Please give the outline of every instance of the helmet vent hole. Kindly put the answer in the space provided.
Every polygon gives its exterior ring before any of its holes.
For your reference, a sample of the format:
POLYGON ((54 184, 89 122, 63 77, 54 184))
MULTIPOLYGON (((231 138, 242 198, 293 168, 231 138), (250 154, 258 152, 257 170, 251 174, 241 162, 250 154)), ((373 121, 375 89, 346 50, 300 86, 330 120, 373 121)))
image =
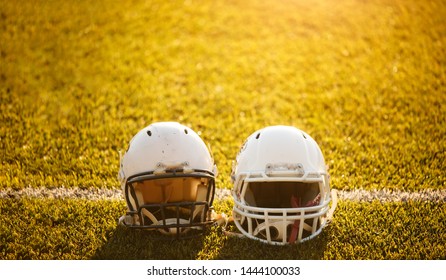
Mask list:
POLYGON ((307 138, 303 132, 302 134, 304 139, 308 139, 307 138))
POLYGON ((259 139, 260 135, 260 134, 259 132, 256 136, 256 139, 259 139))
POLYGON ((188 130, 186 129, 184 129, 184 133, 187 134, 188 134, 188 130))
POLYGON ((147 134, 148 136, 152 136, 152 132, 149 130, 148 129, 147 134))

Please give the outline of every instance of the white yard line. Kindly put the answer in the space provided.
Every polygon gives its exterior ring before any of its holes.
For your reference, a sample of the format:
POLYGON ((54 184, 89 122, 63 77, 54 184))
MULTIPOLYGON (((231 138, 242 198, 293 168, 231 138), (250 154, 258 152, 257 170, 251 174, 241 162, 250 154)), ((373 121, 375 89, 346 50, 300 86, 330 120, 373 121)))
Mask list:
MULTIPOLYGON (((102 189, 90 188, 84 189, 75 187, 71 188, 60 187, 54 188, 35 188, 29 187, 20 190, 6 189, 0 191, 0 199, 15 198, 48 198, 61 199, 66 198, 77 199, 100 200, 123 200, 122 190, 118 189, 102 189)), ((420 201, 446 202, 446 189, 438 190, 423 190, 415 192, 411 192, 385 189, 381 190, 374 190, 370 191, 360 189, 349 191, 338 191, 338 199, 360 202, 369 202, 376 200, 383 202, 420 201)), ((217 189, 215 199, 218 200, 231 199, 231 191, 228 189, 217 189)))
POLYGON ((52 198, 57 199, 70 198, 75 199, 102 200, 119 200, 123 199, 122 192, 121 190, 113 189, 106 189, 88 188, 84 189, 76 187, 72 188, 59 187, 55 188, 35 188, 30 187, 19 190, 15 190, 11 189, 0 190, 0 198, 26 198, 24 197, 33 198, 52 198))
POLYGON ((361 189, 357 190, 347 191, 338 191, 338 195, 340 200, 347 200, 359 202, 370 202, 374 200, 378 200, 381 202, 393 202, 416 201, 423 201, 442 202, 446 202, 446 189, 436 190, 432 190, 432 189, 413 192, 386 189, 369 191, 361 189))

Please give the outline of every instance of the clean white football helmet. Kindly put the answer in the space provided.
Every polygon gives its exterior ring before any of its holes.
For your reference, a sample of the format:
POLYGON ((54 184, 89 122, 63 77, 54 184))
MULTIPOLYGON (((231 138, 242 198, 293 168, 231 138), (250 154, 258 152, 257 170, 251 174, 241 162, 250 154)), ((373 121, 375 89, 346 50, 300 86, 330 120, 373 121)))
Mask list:
POLYGON ((133 228, 155 229, 165 234, 180 236, 192 229, 204 230, 205 226, 212 223, 210 216, 215 190, 216 167, 212 157, 207 147, 200 137, 192 129, 175 122, 160 122, 151 124, 137 133, 130 142, 128 149, 122 158, 120 164, 119 177, 128 209, 127 213, 120 218, 120 223, 133 228))
MULTIPOLYGON (((241 148, 234 163, 232 174, 234 206, 233 213, 235 224, 243 235, 270 244, 281 245, 302 242, 312 238, 319 234, 327 221, 327 214, 331 198, 329 183, 329 177, 321 150, 313 138, 304 132, 294 127, 288 126, 271 126, 257 131, 249 136, 241 148)), ((334 211, 334 207, 329 211, 334 211)))

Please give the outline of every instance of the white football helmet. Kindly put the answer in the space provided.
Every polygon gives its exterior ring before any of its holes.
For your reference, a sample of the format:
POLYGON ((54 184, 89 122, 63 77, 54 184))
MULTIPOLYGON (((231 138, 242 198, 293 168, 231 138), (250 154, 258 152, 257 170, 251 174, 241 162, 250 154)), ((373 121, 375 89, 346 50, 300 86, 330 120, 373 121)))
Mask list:
POLYGON ((175 122, 160 122, 151 124, 137 133, 130 142, 128 149, 122 158, 120 164, 119 177, 128 209, 127 213, 120 218, 120 223, 133 228, 156 229, 166 234, 180 236, 192 229, 202 230, 207 225, 212 223, 210 216, 215 190, 216 167, 212 157, 207 147, 200 137, 192 129, 175 122))
POLYGON ((234 163, 232 174, 234 206, 233 213, 235 224, 243 235, 270 244, 280 245, 306 241, 318 235, 327 222, 326 216, 329 209, 329 203, 331 199, 329 183, 329 178, 322 153, 316 142, 306 133, 294 127, 286 126, 271 126, 257 131, 249 136, 241 148, 234 163))

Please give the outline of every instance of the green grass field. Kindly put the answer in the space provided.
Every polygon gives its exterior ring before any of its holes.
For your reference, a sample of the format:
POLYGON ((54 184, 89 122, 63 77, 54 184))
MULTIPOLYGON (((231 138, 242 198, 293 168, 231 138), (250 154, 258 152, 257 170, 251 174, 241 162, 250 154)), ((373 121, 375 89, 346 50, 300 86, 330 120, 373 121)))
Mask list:
MULTIPOLYGON (((210 146, 219 169, 217 188, 231 189, 230 176, 232 163, 241 144, 252 132, 265 126, 278 124, 293 125, 309 133, 321 147, 331 175, 331 187, 342 191, 379 190, 416 192, 446 190, 446 3, 442 1, 392 0, 288 0, 272 1, 248 0, 124 1, 0 0, 0 38, 1 146, 0 191, 46 188, 120 189, 117 177, 120 150, 125 150, 131 137, 148 124, 158 121, 178 121, 197 131, 210 146)), ((332 222, 317 239, 295 246, 274 247, 250 240, 224 236, 219 227, 213 227, 201 238, 177 241, 178 246, 166 241, 153 241, 149 233, 117 227, 117 221, 127 208, 123 200, 90 200, 79 198, 54 199, 0 197, 0 259, 446 259, 446 199, 438 201, 368 202, 340 200, 332 222)), ((216 211, 231 214, 232 199, 216 201, 216 211)))

